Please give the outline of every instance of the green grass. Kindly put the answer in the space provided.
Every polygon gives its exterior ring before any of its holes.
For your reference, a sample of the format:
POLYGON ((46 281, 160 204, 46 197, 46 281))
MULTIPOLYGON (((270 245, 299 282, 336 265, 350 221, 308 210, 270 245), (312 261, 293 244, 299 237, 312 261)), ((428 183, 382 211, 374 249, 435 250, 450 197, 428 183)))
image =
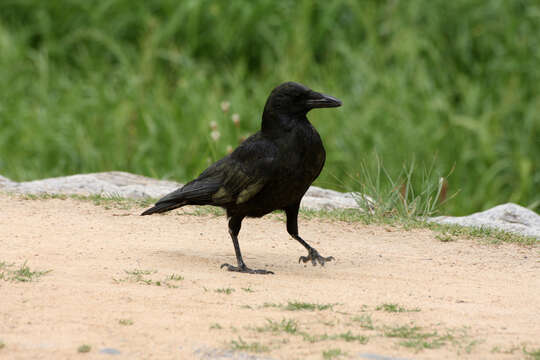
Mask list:
POLYGON ((0 280, 3 280, 13 282, 30 282, 38 280, 41 277, 51 272, 52 270, 41 271, 35 270, 31 270, 26 261, 23 264, 16 268, 14 264, 9 264, 5 262, 0 262, 0 280))
POLYGON ((351 223, 360 222, 365 224, 384 225, 388 225, 403 230, 409 230, 426 228, 441 234, 435 234, 436 238, 440 241, 445 242, 451 238, 454 242, 456 237, 463 237, 471 239, 478 239, 487 243, 495 244, 506 243, 513 243, 525 246, 534 246, 540 243, 539 239, 529 236, 521 235, 500 230, 484 227, 471 227, 452 224, 440 224, 428 221, 422 218, 405 218, 396 213, 391 213, 381 216, 359 211, 355 209, 317 210, 309 210, 301 209, 300 216, 306 219, 314 219, 321 218, 336 221, 342 221, 351 223))
MULTIPOLYGON (((323 334, 312 334, 304 330, 301 330, 297 320, 293 319, 284 319, 279 322, 269 319, 267 321, 263 326, 251 327, 246 327, 260 333, 265 333, 269 332, 275 335, 280 334, 285 334, 299 336, 306 342, 313 343, 331 340, 331 341, 340 340, 347 342, 356 342, 362 344, 366 344, 370 339, 366 336, 352 333, 351 331, 330 335, 325 333, 323 334)), ((333 324, 325 324, 328 326, 333 326, 333 324)))
POLYGON ((232 349, 234 350, 243 351, 253 352, 257 353, 266 352, 270 351, 269 347, 258 342, 253 342, 249 343, 245 341, 240 337, 239 336, 237 340, 232 340, 230 344, 232 349))
POLYGON ((119 319, 118 322, 121 325, 126 326, 130 326, 134 324, 134 322, 130 319, 119 319))
POLYGON ((287 305, 286 304, 285 309, 291 311, 306 310, 310 311, 317 310, 319 311, 324 310, 328 310, 328 309, 332 310, 335 304, 319 304, 313 303, 299 302, 295 302, 297 301, 291 302, 289 301, 287 305))
POLYGON ((374 327, 372 319, 370 315, 364 314, 362 315, 353 317, 352 319, 354 322, 358 322, 361 328, 363 329, 370 330, 374 330, 374 327))
POLYGON ((196 216, 202 216, 206 215, 217 216, 222 216, 226 215, 224 209, 218 207, 210 206, 195 206, 197 207, 192 207, 188 209, 183 208, 177 211, 182 214, 196 216))
POLYGON ((304 331, 301 331, 297 333, 302 336, 303 340, 310 343, 315 343, 323 341, 331 341, 342 340, 346 342, 357 342, 361 344, 365 344, 369 341, 369 337, 362 335, 355 335, 349 331, 342 333, 330 335, 326 333, 324 334, 317 334, 313 335, 308 333, 304 331))
POLYGON ((520 347, 518 346, 512 346, 508 348, 501 348, 501 346, 494 346, 491 350, 492 353, 499 353, 508 354, 512 354, 516 351, 520 350, 520 347))
POLYGON ((261 327, 256 327, 256 332, 270 332, 277 333, 284 332, 288 334, 296 334, 298 326, 297 321, 293 319, 282 319, 281 322, 276 322, 270 319, 267 319, 267 323, 261 327))
POLYGON ((113 282, 117 284, 124 283, 135 283, 147 285, 158 286, 163 286, 169 288, 178 288, 178 286, 172 282, 182 281, 184 278, 180 275, 174 273, 165 277, 164 279, 160 280, 161 279, 156 280, 149 276, 156 274, 158 270, 133 269, 135 270, 124 270, 126 276, 121 278, 112 278, 113 282))
POLYGON ((385 327, 382 334, 386 337, 404 339, 398 343, 404 347, 415 349, 416 351, 420 351, 424 349, 436 349, 448 344, 456 341, 453 335, 449 333, 442 335, 438 334, 437 331, 427 332, 422 331, 422 328, 414 325, 400 325, 402 326, 385 327))
POLYGON ((357 342, 361 344, 365 344, 367 343, 369 339, 367 336, 361 335, 355 335, 348 331, 349 332, 342 333, 335 336, 335 338, 343 340, 347 342, 357 342))
POLYGON ((419 312, 420 310, 419 308, 409 309, 407 309, 403 307, 398 304, 392 303, 385 303, 376 307, 377 312, 378 311, 391 312, 419 312))
POLYGON ((478 239, 487 243, 495 244, 506 243, 513 243, 525 246, 532 246, 540 244, 540 240, 534 237, 516 234, 501 230, 484 227, 471 227, 452 224, 441 224, 430 222, 423 218, 405 218, 396 213, 391 212, 382 216, 359 211, 355 209, 315 210, 309 210, 301 209, 300 216, 306 219, 310 219, 323 218, 335 221, 342 221, 351 223, 360 222, 366 224, 383 225, 387 225, 398 228, 402 230, 409 230, 426 228, 441 234, 435 235, 438 240, 447 243, 450 237, 454 242, 456 237, 463 237, 471 239, 478 239))
POLYGON ((385 329, 384 336, 389 337, 405 338, 424 337, 429 337, 434 334, 422 334, 419 332, 421 328, 417 326, 402 325, 404 326, 388 327, 385 329))
POLYGON ((498 244, 506 242, 526 246, 531 246, 540 244, 540 240, 536 238, 512 233, 495 229, 483 227, 467 227, 451 224, 443 224, 419 222, 410 224, 411 227, 425 227, 438 232, 442 232, 444 236, 460 236, 468 238, 476 238, 492 244, 498 244))
POLYGON ((311 343, 315 343, 323 341, 326 341, 330 339, 330 337, 327 333, 321 334, 314 334, 314 335, 304 331, 298 332, 300 336, 301 335, 304 341, 311 343))
POLYGON ((180 281, 184 280, 184 277, 178 274, 174 274, 174 273, 172 274, 167 276, 166 279, 172 281, 180 281))
POLYGON ((328 310, 332 310, 335 304, 322 304, 312 303, 293 301, 288 301, 287 304, 265 303, 264 302, 263 307, 266 308, 270 307, 279 308, 290 311, 299 311, 303 310, 312 311, 318 310, 316 311, 328 310))
MULTIPOLYGON (((340 342, 345 342, 363 345, 368 343, 370 339, 384 337, 396 345, 417 352, 448 346, 456 350, 458 355, 462 353, 471 353, 476 345, 485 341, 478 338, 473 338, 468 332, 469 328, 447 328, 439 326, 432 326, 422 327, 412 323, 399 325, 380 323, 375 325, 370 315, 364 314, 352 318, 352 322, 347 321, 349 317, 334 311, 336 323, 346 326, 345 331, 331 333, 314 331, 312 322, 303 323, 297 318, 284 318, 279 321, 267 319, 265 324, 257 326, 247 326, 243 329, 252 331, 251 336, 261 340, 265 337, 260 333, 269 333, 273 336, 280 339, 283 344, 290 343, 293 337, 300 338, 305 342, 311 344, 326 342, 336 345, 340 342)), ((536 356, 538 349, 526 349, 525 344, 520 347, 515 347, 509 352, 503 351, 498 347, 493 348, 492 352, 512 353, 516 350, 522 349, 525 355, 536 356)), ((248 348, 253 345, 244 341, 238 341, 239 347, 248 348)), ((330 324, 320 321, 324 325, 334 328, 334 323, 330 324)), ((274 341, 266 344, 270 345, 277 342, 274 341)))
POLYGON ((128 210, 134 208, 144 208, 148 207, 158 199, 147 198, 139 199, 128 198, 112 195, 75 195, 57 194, 42 193, 38 194, 12 194, 20 199, 29 200, 38 200, 57 199, 62 200, 71 199, 91 202, 95 205, 104 207, 106 209, 117 209, 128 210))
POLYGON ((435 235, 435 238, 442 242, 453 242, 457 240, 457 238, 447 234, 445 233, 441 233, 443 234, 439 234, 435 235))
POLYGON ((323 351, 322 356, 323 354, 323 359, 328 360, 334 359, 340 356, 345 355, 347 355, 341 349, 337 348, 332 348, 334 349, 331 349, 323 351))
POLYGON ((539 348, 528 350, 524 345, 523 349, 522 349, 524 354, 529 358, 535 360, 540 360, 540 348, 539 348))
MULTIPOLYGON (((362 180, 361 159, 369 170, 378 167, 378 153, 391 177, 396 178, 412 165, 430 169, 433 180, 445 176, 445 192, 459 194, 440 209, 447 214, 462 215, 510 201, 538 210, 540 206, 540 146, 539 139, 540 47, 540 5, 533 1, 484 1, 480 0, 365 2, 342 0, 327 2, 262 0, 232 3, 155 0, 134 4, 126 0, 99 2, 70 1, 0 1, 0 174, 18 181, 85 172, 121 170, 184 182, 199 174, 210 162, 222 156, 242 138, 258 130, 262 108, 270 90, 281 81, 296 80, 342 99, 343 108, 313 111, 309 116, 321 134, 327 149, 327 163, 316 185, 338 189, 362 191, 369 184, 362 180), (231 109, 223 113, 219 104, 229 100, 231 109), (217 142, 211 139, 211 130, 220 132, 217 142), (239 114, 237 126, 231 119, 234 113, 239 114), (217 128, 212 130, 209 122, 216 121, 217 128)), ((408 185, 417 194, 425 190, 421 174, 408 185)), ((401 189, 406 182, 395 183, 401 189)))
POLYGON ((124 270, 125 273, 131 276, 139 277, 140 276, 146 275, 150 275, 158 272, 155 270, 133 269, 135 270, 124 270))
POLYGON ((219 288, 214 291, 217 293, 219 293, 228 295, 232 294, 235 290, 234 288, 219 288))
POLYGON ((526 343, 519 346, 516 345, 506 348, 499 346, 494 346, 491 350, 492 353, 513 354, 517 351, 521 351, 525 357, 525 359, 540 360, 540 348, 527 349, 526 343))
POLYGON ((77 350, 80 353, 87 353, 91 351, 91 346, 86 344, 82 344, 84 345, 79 346, 77 350))

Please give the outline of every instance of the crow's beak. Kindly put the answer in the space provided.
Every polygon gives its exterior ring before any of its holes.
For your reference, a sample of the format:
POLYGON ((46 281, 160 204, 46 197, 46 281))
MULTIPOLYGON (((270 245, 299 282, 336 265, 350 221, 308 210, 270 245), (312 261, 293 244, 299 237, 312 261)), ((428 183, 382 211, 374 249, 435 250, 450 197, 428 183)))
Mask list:
POLYGON ((338 107, 342 105, 341 101, 331 96, 312 91, 309 98, 306 102, 310 109, 315 108, 338 107))

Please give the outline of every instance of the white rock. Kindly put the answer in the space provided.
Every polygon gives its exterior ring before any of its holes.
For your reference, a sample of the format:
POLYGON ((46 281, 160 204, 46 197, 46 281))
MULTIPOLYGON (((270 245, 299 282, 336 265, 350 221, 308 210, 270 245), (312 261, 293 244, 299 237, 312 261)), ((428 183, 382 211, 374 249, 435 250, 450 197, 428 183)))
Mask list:
MULTIPOLYGON (((301 208, 312 209, 316 209, 318 210, 323 209, 328 210, 342 208, 360 208, 358 200, 359 195, 352 193, 342 193, 337 191, 320 188, 315 186, 311 186, 304 196, 301 202, 301 208)), ((372 199, 366 196, 365 196, 369 204, 373 203, 372 199)))
POLYGON ((14 183, 14 182, 7 178, 0 175, 0 189, 9 185, 15 184, 14 183))
POLYGON ((0 187, 7 191, 22 193, 37 194, 41 193, 58 194, 64 194, 116 196, 131 198, 139 198, 148 197, 157 198, 181 186, 181 184, 175 182, 159 180, 123 172, 104 172, 98 173, 83 174, 17 183, 14 182, 0 183, 0 187))
POLYGON ((516 233, 540 239, 540 215, 526 208, 516 204, 510 203, 495 206, 495 207, 485 211, 472 214, 472 215, 460 217, 442 216, 429 219, 440 224, 456 224, 464 226, 481 227, 495 228, 509 232, 516 233))

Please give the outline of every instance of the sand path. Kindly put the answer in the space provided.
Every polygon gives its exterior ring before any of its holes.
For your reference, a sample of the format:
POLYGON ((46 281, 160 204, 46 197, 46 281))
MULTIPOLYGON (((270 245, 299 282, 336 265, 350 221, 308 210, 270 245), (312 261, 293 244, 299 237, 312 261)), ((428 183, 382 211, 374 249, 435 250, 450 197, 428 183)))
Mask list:
POLYGON ((5 345, 0 350, 0 359, 42 359, 109 358, 156 359, 248 358, 247 352, 259 358, 288 359, 322 359, 326 351, 327 358, 376 358, 382 356, 413 359, 492 358, 510 359, 527 357, 523 350, 540 349, 540 257, 538 247, 527 248, 511 244, 490 245, 469 239, 441 243, 430 230, 403 231, 389 226, 369 226, 323 220, 300 220, 300 234, 325 256, 333 255, 337 260, 323 268, 298 264, 298 257, 306 251, 286 234, 284 223, 276 217, 245 220, 240 236, 240 244, 248 267, 272 269, 276 275, 250 275, 231 273, 218 268, 222 262, 236 262, 224 217, 187 215, 178 210, 165 215, 139 217, 140 209, 110 209, 74 199, 28 200, 0 194, 3 206, 0 215, 0 259, 5 277, 26 262, 31 270, 53 270, 32 282, 0 281, 0 341, 5 345), (318 304, 323 310, 287 310, 289 303, 318 304), (376 309, 384 304, 397 304, 407 311, 389 312, 376 309), (83 354, 76 351, 81 344, 91 345, 90 352, 83 354), (409 339, 394 337, 404 333, 409 332, 409 339))

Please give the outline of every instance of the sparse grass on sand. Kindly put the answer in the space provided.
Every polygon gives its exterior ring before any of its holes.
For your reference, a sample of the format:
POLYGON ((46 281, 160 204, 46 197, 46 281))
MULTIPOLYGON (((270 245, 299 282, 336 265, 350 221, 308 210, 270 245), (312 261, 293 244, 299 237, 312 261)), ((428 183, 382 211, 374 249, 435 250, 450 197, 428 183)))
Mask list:
POLYGON ((38 280, 41 277, 51 272, 52 270, 39 271, 37 270, 31 270, 26 261, 21 265, 17 267, 13 264, 8 264, 10 263, 0 261, 0 280, 15 282, 30 282, 38 280))
MULTIPOLYGON (((428 221, 424 216, 402 216, 398 210, 385 212, 375 211, 364 211, 356 209, 313 210, 306 209, 301 209, 299 215, 306 220, 317 219, 325 219, 352 223, 359 222, 366 224, 372 224, 387 225, 400 230, 408 230, 422 228, 426 228, 438 233, 435 237, 442 242, 453 242, 460 238, 477 239, 487 243, 498 244, 505 242, 526 246, 531 246, 539 244, 540 240, 531 237, 485 227, 467 227, 451 224, 440 224, 428 221)), ((118 209, 125 210, 146 208, 157 200, 152 198, 136 199, 95 195, 89 196, 54 194, 7 194, 23 199, 32 200, 55 199, 72 199, 91 202, 106 209, 118 209)), ((176 210, 177 214, 196 216, 221 216, 225 214, 223 209, 211 206, 197 206, 176 210)), ((277 211, 272 214, 279 219, 284 220, 283 212, 277 211)), ((436 191, 433 187, 432 191, 436 191)))

